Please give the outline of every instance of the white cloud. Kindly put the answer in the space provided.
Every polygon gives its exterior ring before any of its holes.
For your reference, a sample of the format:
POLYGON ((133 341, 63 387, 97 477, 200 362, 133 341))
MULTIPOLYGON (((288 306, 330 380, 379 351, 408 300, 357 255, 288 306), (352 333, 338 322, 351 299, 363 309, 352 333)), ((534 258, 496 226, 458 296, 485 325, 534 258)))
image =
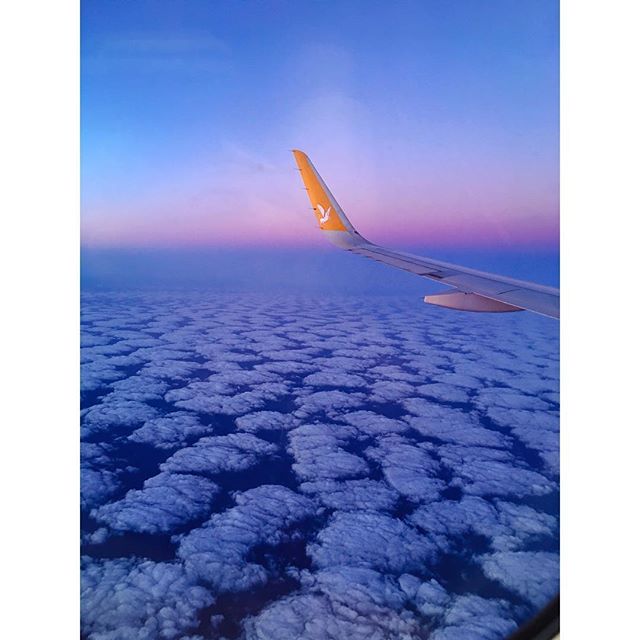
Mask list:
POLYGON ((227 389, 231 386, 233 387, 242 386, 252 386, 272 382, 282 382, 282 376, 275 373, 262 370, 254 370, 239 369, 237 370, 227 370, 221 373, 212 374, 208 379, 207 383, 220 383, 222 389, 227 389))
POLYGON ((538 410, 545 411, 551 408, 548 403, 535 396, 523 394, 522 392, 503 387, 490 388, 480 389, 473 400, 474 404, 487 410, 496 407, 504 407, 510 409, 538 410))
POLYGON ((255 617, 245 621, 244 630, 247 640, 271 640, 275 638, 295 638, 303 640, 325 640, 329 638, 348 638, 356 640, 384 640, 390 638, 411 638, 418 637, 420 627, 415 615, 404 607, 407 597, 393 580, 373 570, 349 567, 338 567, 313 574, 304 573, 302 578, 303 590, 267 607, 255 617))
POLYGON ((260 412, 251 413, 240 417, 235 420, 237 427, 243 431, 254 433, 263 430, 269 431, 288 430, 297 425, 298 421, 292 415, 273 411, 258 411, 260 412))
POLYGON ((91 407, 86 411, 81 429, 82 438, 107 431, 115 427, 127 428, 131 429, 158 415, 158 411, 149 405, 137 401, 123 400, 111 400, 91 407))
POLYGON ((405 421, 424 436, 436 438, 443 441, 473 446, 480 446, 504 448, 508 447, 509 441, 502 433, 482 427, 477 414, 441 406, 434 404, 422 405, 419 416, 406 416, 405 421))
POLYGON ((307 375, 315 371, 319 368, 313 364, 291 361, 281 360, 283 361, 269 362, 262 364, 256 365, 255 369, 259 371, 265 370, 285 375, 296 374, 307 375))
POLYGON ((205 478, 194 475, 162 473, 146 480, 141 490, 131 490, 120 500, 100 507, 92 511, 92 516, 97 520, 109 526, 112 530, 144 532, 148 533, 171 532, 193 520, 208 515, 219 489, 215 483, 205 478))
POLYGON ((449 402, 464 403, 469 401, 469 393, 463 388, 440 382, 418 386, 416 390, 417 393, 440 401, 449 402))
POLYGON ((343 414, 340 419, 357 428, 364 435, 375 437, 382 435, 405 432, 409 428, 407 424, 401 420, 389 418, 371 411, 362 410, 343 414))
POLYGON ((172 391, 166 394, 165 399, 169 402, 173 402, 177 407, 201 413, 217 413, 231 415, 239 415, 260 409, 270 400, 275 400, 288 393, 288 387, 282 383, 269 382, 256 385, 249 391, 234 393, 233 388, 227 386, 222 382, 194 383, 184 388, 172 391), (219 391, 211 391, 216 387, 219 391))
POLYGON ((528 411, 493 407, 487 410, 487 414, 496 424, 510 429, 512 434, 518 438, 529 447, 537 451, 544 461, 547 470, 555 475, 559 475, 559 416, 554 412, 528 411))
POLYGON ((499 581, 507 588, 519 594, 537 608, 544 606, 551 598, 555 596, 559 588, 559 557, 557 553, 516 551, 518 552, 502 552, 484 556, 481 560, 484 573, 490 578, 499 581))
POLYGON ((177 555, 184 561, 188 572, 213 587, 216 592, 229 591, 242 591, 265 582, 267 578, 267 571, 263 566, 247 561, 247 555, 258 544, 276 544, 287 537, 286 531, 294 524, 315 514, 316 507, 313 501, 284 487, 276 485, 265 485, 236 495, 236 506, 220 514, 215 515, 201 527, 192 531, 181 539, 177 555))
POLYGON ((424 502, 438 499, 440 492, 445 488, 445 484, 439 477, 440 464, 431 454, 428 447, 410 444, 408 440, 398 436, 392 437, 380 438, 376 447, 367 449, 366 456, 380 463, 386 481, 400 493, 415 502, 424 502))
POLYGON ((135 559, 124 559, 92 561, 85 557, 83 561, 81 592, 82 631, 89 640, 155 640, 159 638, 174 640, 197 625, 197 612, 213 603, 214 599, 207 590, 192 583, 179 565, 170 563, 139 562, 135 559))
POLYGON ((293 415, 300 418, 308 418, 316 414, 324 414, 332 419, 337 419, 348 410, 361 407, 364 403, 364 398, 363 394, 354 392, 348 393, 336 390, 331 390, 327 391, 319 391, 305 395, 299 394, 295 401, 298 408, 293 415))
POLYGON ((141 427, 128 436, 130 441, 147 444, 159 449, 170 449, 186 445, 189 440, 209 433, 212 429, 202 424, 196 415, 184 412, 173 412, 149 420, 141 427))
POLYGON ((437 556, 437 548, 434 543, 400 520, 383 514, 360 511, 358 512, 338 512, 332 516, 328 524, 318 535, 316 541, 308 546, 308 551, 316 566, 322 568, 346 566, 368 568, 394 574, 399 574, 416 570, 422 570, 437 556))
POLYGON ((390 511, 394 508, 400 495, 384 483, 366 479, 341 481, 331 480, 319 480, 311 482, 306 482, 300 485, 300 490, 304 493, 315 496, 321 503, 332 509, 345 511, 362 510, 367 510, 379 512, 390 511))
POLYGON ((518 465, 512 455, 505 451, 480 447, 463 447, 456 445, 444 445, 439 448, 441 459, 451 468, 455 477, 451 484, 459 486, 468 494, 477 495, 512 496, 521 497, 529 495, 543 495, 552 491, 557 486, 541 474, 518 465))
MULTIPOLYGON (((83 321, 88 330, 83 356, 85 389, 111 393, 83 413, 83 434, 105 444, 85 444, 83 451, 83 505, 107 525, 83 536, 86 544, 109 544, 114 531, 175 532, 179 561, 159 564, 133 560, 86 561, 85 580, 93 570, 82 630, 91 640, 160 638, 195 640, 204 598, 184 596, 198 583, 212 593, 234 592, 240 607, 254 596, 251 590, 269 582, 296 579, 299 586, 239 623, 248 638, 413 638, 498 640, 505 637, 525 614, 525 607, 472 595, 451 594, 439 563, 441 553, 455 554, 461 568, 477 562, 491 578, 531 603, 558 574, 543 571, 540 556, 529 565, 541 575, 534 580, 524 569, 536 549, 557 540, 557 518, 519 503, 519 498, 557 490, 557 478, 540 474, 536 457, 520 453, 522 444, 537 451, 551 473, 557 468, 558 418, 546 405, 557 400, 557 345, 537 324, 495 324, 495 319, 433 313, 393 299, 378 301, 215 296, 133 295, 95 307, 83 321), (143 473, 147 467, 133 457, 147 450, 130 443, 177 450, 142 487, 124 494, 128 472, 143 473), (256 482, 273 467, 291 482, 291 470, 300 478, 299 493, 273 484, 234 494, 256 466, 256 482), (215 482, 231 493, 237 504, 197 526, 215 507, 215 482), (238 430, 227 436, 214 436, 195 413, 223 414, 222 428, 238 430), (458 554, 470 535, 485 537, 489 555, 458 554), (475 402, 476 411, 455 409, 448 403, 475 402), (161 396, 180 411, 157 410, 161 396), (399 404, 409 414, 397 418, 399 404), (304 544, 312 568, 305 567, 304 544)), ((210 627, 222 634, 219 614, 210 627)))
POLYGON ((450 606, 445 613, 442 624, 430 637, 436 640, 457 640, 461 638, 472 640, 501 640, 516 629, 517 625, 514 620, 510 618, 510 609, 505 601, 491 600, 474 595, 464 595, 454 597, 450 606))
POLYGON ((379 381, 370 386, 370 400, 373 402, 379 402, 381 403, 397 401, 412 396, 415 392, 415 387, 407 382, 401 381, 379 381))
POLYGON ((379 365, 370 369, 369 373, 377 379, 386 379, 392 381, 402 381, 412 383, 419 383, 423 381, 422 377, 408 371, 396 365, 379 365))
POLYGON ((350 439, 357 438, 358 433, 355 428, 342 425, 315 424, 300 426, 288 433, 289 442, 288 451, 293 455, 295 462, 292 467, 298 476, 306 480, 347 478, 360 477, 367 474, 369 469, 365 460, 358 456, 344 450, 341 445, 347 445, 350 439))
POLYGON ((321 371, 310 375, 304 378, 303 383, 307 385, 323 387, 324 386, 332 387, 353 388, 363 387, 367 385, 366 381, 362 376, 338 371, 321 371))
POLYGON ((161 378, 166 378, 172 380, 187 380, 197 370, 202 366, 196 362, 192 362, 181 360, 176 360, 168 359, 158 362, 153 362, 145 365, 142 371, 145 375, 161 378))
POLYGON ((200 473, 215 474, 224 471, 238 471, 247 469, 257 464, 261 457, 273 454, 277 451, 277 447, 250 434, 238 433, 224 436, 205 437, 198 441, 195 445, 179 450, 160 466, 163 471, 182 473, 200 473))
POLYGON ((126 374, 109 363, 103 360, 98 360, 89 362, 81 365, 81 392, 87 392, 94 391, 107 386, 115 380, 125 378, 126 374))
POLYGON ((96 505, 101 504, 117 493, 121 486, 118 473, 110 470, 97 468, 81 468, 81 506, 83 509, 92 507, 96 505))
POLYGON ((161 400, 169 387, 166 381, 156 378, 144 375, 132 376, 126 379, 115 382, 111 385, 113 392, 106 396, 105 401, 116 400, 130 400, 143 402, 153 400, 161 400))
POLYGON ((477 496, 463 496, 460 501, 444 501, 423 505, 408 517, 409 522, 428 533, 432 539, 436 540, 443 550, 448 550, 454 543, 457 537, 470 532, 485 536, 494 550, 512 550, 522 548, 532 537, 553 535, 557 525, 555 517, 537 511, 528 506, 499 501, 493 503, 477 496))

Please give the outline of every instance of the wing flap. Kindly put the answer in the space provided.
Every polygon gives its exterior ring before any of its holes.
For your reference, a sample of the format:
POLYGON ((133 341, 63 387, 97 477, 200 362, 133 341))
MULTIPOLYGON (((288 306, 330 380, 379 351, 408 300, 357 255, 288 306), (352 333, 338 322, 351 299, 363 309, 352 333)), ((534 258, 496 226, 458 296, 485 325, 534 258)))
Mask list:
POLYGON ((424 301, 428 303, 443 307, 464 311, 497 313, 523 311, 523 308, 511 305, 473 293, 467 293, 457 290, 451 290, 443 293, 425 296, 424 301))

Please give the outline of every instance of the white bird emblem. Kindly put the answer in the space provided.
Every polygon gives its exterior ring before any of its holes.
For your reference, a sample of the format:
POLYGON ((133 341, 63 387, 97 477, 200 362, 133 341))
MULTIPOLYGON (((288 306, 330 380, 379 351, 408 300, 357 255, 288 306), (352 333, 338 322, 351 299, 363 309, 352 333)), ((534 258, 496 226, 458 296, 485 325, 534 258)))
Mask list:
POLYGON ((331 206, 327 208, 326 212, 322 205, 318 204, 317 207, 319 210, 321 214, 320 221, 321 225, 328 221, 331 209, 331 206))

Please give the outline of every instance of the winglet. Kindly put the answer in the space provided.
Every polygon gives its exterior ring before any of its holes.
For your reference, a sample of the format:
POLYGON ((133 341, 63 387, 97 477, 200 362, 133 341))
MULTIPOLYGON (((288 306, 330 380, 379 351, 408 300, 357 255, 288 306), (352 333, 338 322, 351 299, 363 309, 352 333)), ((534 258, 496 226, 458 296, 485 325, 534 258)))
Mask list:
POLYGON ((366 242, 357 232, 348 219, 306 154, 299 150, 292 150, 295 159, 317 220, 320 228, 334 244, 344 248, 366 242))

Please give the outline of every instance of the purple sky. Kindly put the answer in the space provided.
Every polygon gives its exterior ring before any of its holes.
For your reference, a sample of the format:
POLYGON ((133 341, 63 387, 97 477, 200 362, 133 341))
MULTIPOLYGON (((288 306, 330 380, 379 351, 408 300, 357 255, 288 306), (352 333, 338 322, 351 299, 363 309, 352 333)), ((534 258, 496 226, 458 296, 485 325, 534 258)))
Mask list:
POLYGON ((305 149, 357 228, 370 240, 398 246, 470 247, 549 251, 558 246, 558 11, 557 1, 458 2, 430 1, 389 3, 256 1, 238 2, 121 2, 82 0, 82 239, 84 247, 317 246, 322 244, 289 149, 305 149))

